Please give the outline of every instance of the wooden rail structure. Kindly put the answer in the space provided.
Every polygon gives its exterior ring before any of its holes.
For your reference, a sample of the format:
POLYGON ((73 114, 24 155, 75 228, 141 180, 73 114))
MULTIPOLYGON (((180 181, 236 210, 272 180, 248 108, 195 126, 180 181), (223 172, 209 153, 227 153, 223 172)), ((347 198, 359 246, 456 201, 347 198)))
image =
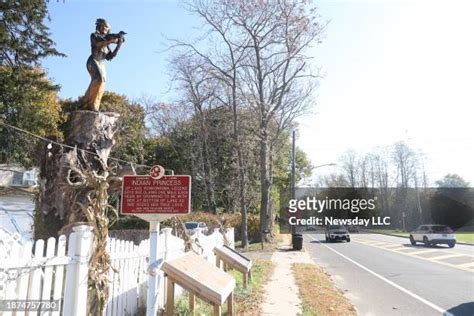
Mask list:
POLYGON ((235 250, 229 247, 224 245, 223 247, 214 247, 214 253, 216 257, 216 265, 220 270, 221 266, 221 261, 223 262, 225 272, 229 266, 230 267, 242 273, 243 275, 243 287, 247 289, 248 282, 251 278, 251 274, 252 262, 251 260, 235 250))
POLYGON ((189 292, 189 305, 192 316, 194 315, 195 303, 195 297, 199 298, 213 306, 213 316, 220 316, 222 312, 221 306, 227 300, 227 315, 234 315, 234 296, 233 292, 236 284, 234 278, 193 252, 188 252, 182 256, 172 260, 164 262, 161 268, 165 273, 167 285, 166 300, 166 315, 170 316, 174 315, 174 299, 175 285, 178 285, 189 292))

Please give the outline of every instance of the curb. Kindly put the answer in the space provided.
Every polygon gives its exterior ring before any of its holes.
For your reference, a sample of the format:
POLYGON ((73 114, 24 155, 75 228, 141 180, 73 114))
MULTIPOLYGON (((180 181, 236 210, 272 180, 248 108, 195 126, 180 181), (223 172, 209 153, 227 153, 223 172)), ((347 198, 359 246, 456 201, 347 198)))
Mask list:
MULTIPOLYGON (((409 239, 409 237, 390 233, 378 232, 373 231, 361 230, 362 231, 368 233, 372 233, 384 235, 398 237, 409 239)), ((474 244, 469 243, 461 242, 456 241, 456 244, 471 246, 474 246, 474 244)))

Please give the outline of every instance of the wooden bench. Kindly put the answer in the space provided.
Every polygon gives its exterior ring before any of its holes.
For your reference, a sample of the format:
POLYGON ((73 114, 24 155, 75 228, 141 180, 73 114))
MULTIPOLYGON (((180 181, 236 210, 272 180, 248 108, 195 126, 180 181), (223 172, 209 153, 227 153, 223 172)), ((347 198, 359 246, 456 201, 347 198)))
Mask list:
POLYGON ((189 292, 189 306, 192 314, 194 314, 195 302, 195 296, 214 306, 213 307, 215 316, 221 315, 221 306, 227 299, 227 315, 234 315, 234 297, 233 293, 235 286, 235 279, 193 252, 188 252, 182 256, 172 260, 164 262, 161 268, 165 273, 167 285, 166 302, 166 315, 174 316, 174 289, 176 284, 189 292))
POLYGON ((224 264, 224 270, 226 271, 228 266, 242 273, 243 275, 243 284, 244 288, 247 288, 248 282, 251 278, 251 274, 252 262, 251 260, 230 247, 224 245, 223 247, 214 247, 214 253, 216 257, 216 264, 219 269, 221 268, 221 260, 224 264))

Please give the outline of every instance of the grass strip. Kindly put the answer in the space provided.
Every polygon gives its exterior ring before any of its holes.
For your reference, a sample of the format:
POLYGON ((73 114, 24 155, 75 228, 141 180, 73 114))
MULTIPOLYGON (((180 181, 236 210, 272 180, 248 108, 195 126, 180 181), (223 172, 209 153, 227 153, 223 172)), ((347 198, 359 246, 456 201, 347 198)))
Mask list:
MULTIPOLYGON (((252 274, 252 278, 247 288, 243 289, 243 282, 242 273, 232 270, 227 272, 236 279, 236 287, 234 291, 234 306, 236 315, 260 315, 260 308, 264 298, 264 285, 266 284, 272 273, 274 266, 270 260, 257 259, 253 261, 252 274)), ((175 307, 175 315, 191 315, 188 305, 188 295, 187 293, 178 298, 175 307)), ((212 306, 197 298, 196 301, 195 315, 212 315, 213 311, 212 306)), ((227 316, 227 308, 226 304, 223 304, 222 309, 222 314, 227 316)))
POLYGON ((458 242, 462 242, 467 243, 474 244, 474 233, 456 233, 456 239, 458 242))
POLYGON ((240 252, 273 252, 276 248, 277 247, 276 243, 264 243, 262 247, 262 243, 258 242, 248 244, 248 248, 243 248, 241 245, 241 241, 237 241, 236 243, 235 241, 235 249, 240 252))
POLYGON ((401 231, 403 230, 393 229, 368 229, 364 231, 366 231, 370 233, 376 233, 385 234, 403 237, 408 237, 410 233, 406 232, 401 231))
POLYGON ((342 315, 347 316, 358 315, 354 307, 341 291, 336 288, 328 274, 321 268, 316 265, 312 264, 294 263, 292 267, 299 290, 299 295, 302 301, 303 313, 304 316, 338 316, 342 315))

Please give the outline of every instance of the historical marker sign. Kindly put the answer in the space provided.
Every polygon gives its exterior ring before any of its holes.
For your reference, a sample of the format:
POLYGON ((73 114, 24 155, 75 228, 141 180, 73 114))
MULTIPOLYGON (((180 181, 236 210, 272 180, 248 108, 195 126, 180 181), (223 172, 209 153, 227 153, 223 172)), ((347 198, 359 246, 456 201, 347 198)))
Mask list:
MULTIPOLYGON (((150 238, 149 266, 149 271, 153 271, 153 266, 156 266, 159 257, 158 252, 158 243, 160 228, 160 222, 168 218, 189 213, 191 209, 191 177, 187 175, 164 175, 165 170, 162 166, 156 165, 150 168, 149 175, 131 176, 123 176, 122 188, 121 214, 128 215, 133 215, 149 222, 150 238)), ((151 272, 148 280, 147 301, 147 316, 153 316, 157 314, 157 303, 156 305, 158 276, 151 272)))
POLYGON ((175 176, 163 176, 158 179, 148 176, 124 176, 123 180, 121 213, 126 215, 165 214, 176 215, 189 213, 191 208, 191 177, 186 175, 179 175, 175 176))

